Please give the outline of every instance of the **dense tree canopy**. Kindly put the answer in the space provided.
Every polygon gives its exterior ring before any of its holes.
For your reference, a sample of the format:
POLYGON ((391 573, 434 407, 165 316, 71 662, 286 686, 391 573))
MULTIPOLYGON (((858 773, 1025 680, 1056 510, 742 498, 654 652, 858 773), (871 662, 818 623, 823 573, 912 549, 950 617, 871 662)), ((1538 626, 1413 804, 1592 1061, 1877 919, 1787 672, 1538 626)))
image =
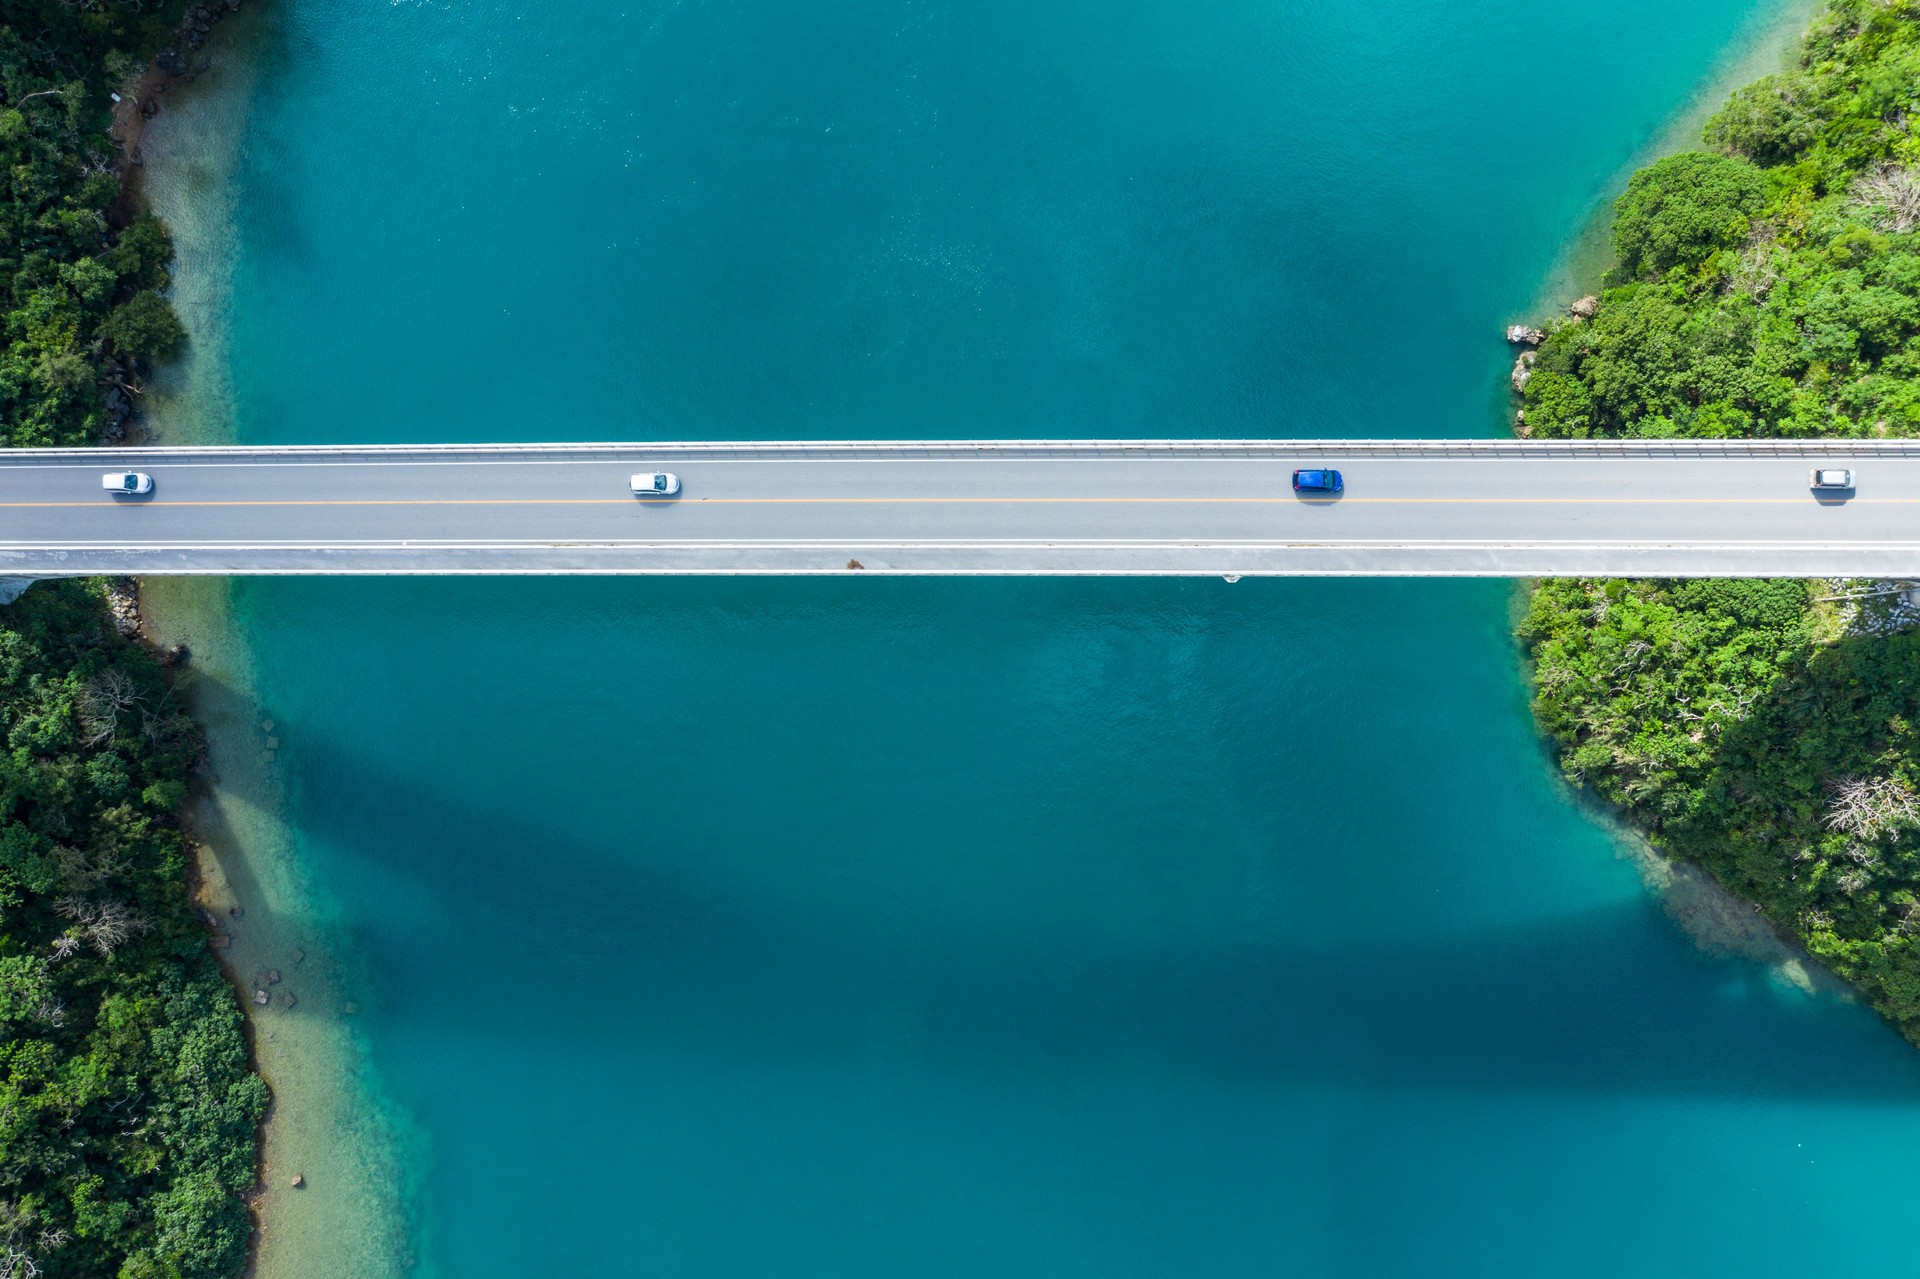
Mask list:
POLYGON ((185 894, 185 853, 176 818, 199 745, 194 724, 180 711, 155 659, 111 628, 95 582, 41 583, 0 613, 0 924, 0 1245, 31 1256, 47 1276, 226 1276, 238 1271, 250 1225, 243 1195, 254 1181, 254 1134, 265 1089, 248 1068, 234 992, 218 972, 185 894))
MULTIPOLYGON (((1548 336, 1524 393, 1524 431, 1544 437, 1920 435, 1920 144, 1909 121, 1920 97, 1920 8, 1911 0, 1835 0, 1810 30, 1796 68, 1739 91, 1704 132, 1712 152, 1671 156, 1636 175, 1615 209, 1619 265, 1591 321, 1562 324, 1548 336)), ((1866 583, 1561 581, 1538 586, 1522 631, 1534 661, 1535 707, 1569 777, 1614 802, 1665 850, 1697 860, 1860 989, 1911 1038, 1920 1043, 1920 640, 1905 598, 1866 583)))
POLYGON ((1622 272, 1629 277, 1660 274, 1676 267, 1697 268, 1720 251, 1744 243, 1752 229, 1751 218, 1765 205, 1768 183, 1762 171, 1740 158, 1693 152, 1666 157, 1635 174, 1617 204, 1613 230, 1614 244, 1622 272))
MULTIPOLYGON (((0 1275, 59 1279, 225 1279, 244 1265, 264 1085, 249 1069, 236 998, 216 967, 188 903, 185 853, 177 819, 199 741, 152 656, 113 629, 99 582, 42 583, 0 610, 0 1118, 0 1275)), ((168 6, 121 0, 5 0, 0 5, 0 156, 7 178, 0 216, 0 442, 14 445, 91 443, 104 423, 104 384, 124 358, 160 359, 179 347, 183 333, 164 297, 170 251, 164 229, 148 217, 117 230, 108 217, 119 190, 108 160, 108 92, 170 27, 168 6)))
POLYGON ((158 290, 166 287, 170 248, 163 228, 146 216, 120 234, 108 217, 118 193, 108 137, 111 89, 123 82, 139 53, 163 39, 179 6, 120 0, 9 0, 0 9, 0 163, 7 177, 0 203, 0 383, 0 442, 17 446, 90 443, 97 439, 106 420, 102 389, 108 360, 116 354, 160 359, 178 347, 184 334, 158 290))
POLYGON ((1837 0, 1809 32, 1797 69, 1743 89, 1707 127, 1706 138, 1718 151, 1672 155, 1637 173, 1616 205, 1613 235, 1620 263, 1592 322, 1563 324, 1548 336, 1524 394, 1525 428, 1532 436, 1920 435, 1920 152, 1908 114, 1920 96, 1920 13, 1912 0, 1837 0))

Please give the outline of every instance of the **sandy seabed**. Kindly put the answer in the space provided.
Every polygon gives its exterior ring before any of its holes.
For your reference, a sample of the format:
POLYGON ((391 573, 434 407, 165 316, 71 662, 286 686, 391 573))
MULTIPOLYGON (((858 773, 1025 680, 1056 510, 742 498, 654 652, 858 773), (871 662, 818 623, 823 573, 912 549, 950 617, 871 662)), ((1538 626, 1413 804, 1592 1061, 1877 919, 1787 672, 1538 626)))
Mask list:
MULTIPOLYGON (((405 1209, 417 1142, 407 1136, 372 1075, 358 1018, 371 993, 352 959, 349 936, 300 862, 297 838, 284 819, 283 760, 297 745, 298 725, 277 723, 246 642, 239 587, 229 579, 173 579, 143 581, 140 597, 146 629, 156 644, 185 644, 192 653, 180 688, 208 736, 208 768, 188 813, 198 847, 201 904, 216 923, 215 945, 248 1010, 257 1065, 272 1088, 256 1214, 260 1227, 250 1273, 260 1279, 384 1279, 414 1270, 405 1209)), ((209 45, 211 69, 168 86, 160 114, 143 130, 141 185, 151 207, 172 229, 176 247, 174 302, 191 335, 186 358, 154 378, 147 405, 147 429, 156 443, 210 443, 236 439, 227 331, 236 240, 236 173, 245 156, 248 110, 273 33, 271 12, 250 11, 218 28, 209 45)))

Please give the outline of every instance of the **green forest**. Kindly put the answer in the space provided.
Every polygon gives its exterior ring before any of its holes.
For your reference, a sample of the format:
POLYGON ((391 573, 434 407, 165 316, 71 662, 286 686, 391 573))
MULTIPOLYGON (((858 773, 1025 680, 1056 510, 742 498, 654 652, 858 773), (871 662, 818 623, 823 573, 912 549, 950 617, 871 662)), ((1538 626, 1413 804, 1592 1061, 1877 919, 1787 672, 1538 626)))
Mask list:
POLYGON ((112 91, 124 87, 140 59, 165 43, 181 5, 149 5, 130 0, 81 4, 58 0, 5 0, 0 36, 0 159, 4 159, 8 184, 0 214, 0 276, 6 280, 4 350, 0 355, 0 429, 12 447, 95 443, 109 422, 109 391, 138 394, 137 363, 171 356, 185 339, 182 327, 164 298, 171 248, 164 228, 150 216, 135 216, 119 227, 111 215, 120 193, 109 130, 112 91))
MULTIPOLYGON (((201 744, 158 659, 115 629, 101 582, 40 583, 0 611, 0 1081, 0 1275, 137 1279, 209 1279, 236 1274, 245 1263, 264 1084, 249 1068, 238 1001, 216 966, 189 900, 187 854, 178 818, 201 744)), ((0 146, 8 175, 0 227, 0 273, 6 281, 4 354, 0 356, 0 431, 9 445, 91 444, 123 417, 145 366, 178 349, 184 334, 164 295, 170 250, 164 229, 151 218, 125 215, 109 137, 111 92, 170 37, 179 8, 116 0, 6 0, 0 9, 0 146)))
MULTIPOLYGON (((1536 438, 1920 436, 1920 7, 1908 0, 1834 0, 1813 23, 1793 67, 1738 91, 1704 129, 1703 149, 1665 158, 1636 173, 1616 205, 1612 229, 1617 261, 1591 320, 1569 320, 1550 330, 1524 389, 1520 431, 1536 438)), ((1520 632, 1534 663, 1535 710, 1569 777, 1615 804, 1665 852, 1697 861, 1855 986, 1910 1038, 1920 1044, 1920 636, 1905 597, 1864 582, 1570 580, 1539 584, 1520 632)))

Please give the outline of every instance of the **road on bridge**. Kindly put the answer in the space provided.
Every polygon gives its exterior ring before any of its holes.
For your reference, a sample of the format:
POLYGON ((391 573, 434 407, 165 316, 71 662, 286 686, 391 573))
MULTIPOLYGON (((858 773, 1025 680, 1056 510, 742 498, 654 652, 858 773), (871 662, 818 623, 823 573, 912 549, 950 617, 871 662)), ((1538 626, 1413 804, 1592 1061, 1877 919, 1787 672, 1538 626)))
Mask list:
POLYGON ((348 573, 959 573, 1409 575, 1709 575, 1920 576, 1920 447, 1888 442, 1565 444, 1506 441, 1191 441, 884 444, 674 444, 263 449, 19 450, 0 455, 0 575, 348 573), (1339 467, 1347 485, 1339 498, 1301 498, 1290 487, 1294 467, 1339 467), (638 500, 627 489, 630 472, 673 470, 684 487, 676 499, 638 500), (153 474, 157 488, 147 499, 103 493, 101 472, 125 468, 153 474), (1825 498, 1808 490, 1814 465, 1852 467, 1859 477, 1854 493, 1825 498))

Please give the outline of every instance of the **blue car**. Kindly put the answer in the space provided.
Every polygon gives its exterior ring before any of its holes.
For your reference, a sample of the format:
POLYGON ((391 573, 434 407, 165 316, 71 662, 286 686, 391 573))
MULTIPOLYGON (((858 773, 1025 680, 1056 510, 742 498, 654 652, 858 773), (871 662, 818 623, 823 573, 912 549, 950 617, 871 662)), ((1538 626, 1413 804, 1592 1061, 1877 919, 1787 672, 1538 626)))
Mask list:
POLYGON ((1294 471, 1292 475, 1292 484, 1294 491, 1304 493, 1340 493, 1343 489, 1343 480, 1340 471, 1328 469, 1303 469, 1294 471))

